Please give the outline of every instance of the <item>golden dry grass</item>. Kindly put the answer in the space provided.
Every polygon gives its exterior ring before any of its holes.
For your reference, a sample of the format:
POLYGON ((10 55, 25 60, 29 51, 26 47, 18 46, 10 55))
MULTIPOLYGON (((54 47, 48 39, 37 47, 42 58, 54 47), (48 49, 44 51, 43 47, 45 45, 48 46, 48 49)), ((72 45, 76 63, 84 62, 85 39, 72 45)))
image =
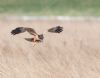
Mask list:
POLYGON ((59 21, 55 20, 49 21, 43 21, 39 20, 33 21, 11 20, 1 20, 0 23, 0 78, 100 78, 100 25, 99 27, 100 23, 99 21, 59 21), (38 33, 44 33, 45 37, 44 42, 36 45, 36 46, 33 47, 33 43, 28 42, 23 39, 26 37, 31 37, 28 33, 24 33, 14 36, 13 36, 10 34, 11 30, 19 26, 25 26, 35 28, 38 33), (48 28, 59 25, 60 25, 64 27, 64 31, 60 34, 54 34, 44 32, 48 29, 48 28))

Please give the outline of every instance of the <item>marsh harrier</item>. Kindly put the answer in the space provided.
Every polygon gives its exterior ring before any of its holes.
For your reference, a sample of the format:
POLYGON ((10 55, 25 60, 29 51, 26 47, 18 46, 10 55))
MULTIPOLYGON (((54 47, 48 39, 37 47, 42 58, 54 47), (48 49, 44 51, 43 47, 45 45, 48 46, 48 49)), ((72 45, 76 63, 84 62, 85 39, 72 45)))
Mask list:
MULTIPOLYGON (((22 33, 27 31, 30 35, 33 35, 33 38, 25 38, 25 40, 32 42, 42 42, 44 38, 44 35, 42 34, 37 34, 35 30, 33 28, 23 27, 18 27, 11 31, 11 34, 14 35, 22 33)), ((48 32, 55 33, 61 33, 63 31, 63 27, 57 26, 49 29, 48 28, 48 32)))

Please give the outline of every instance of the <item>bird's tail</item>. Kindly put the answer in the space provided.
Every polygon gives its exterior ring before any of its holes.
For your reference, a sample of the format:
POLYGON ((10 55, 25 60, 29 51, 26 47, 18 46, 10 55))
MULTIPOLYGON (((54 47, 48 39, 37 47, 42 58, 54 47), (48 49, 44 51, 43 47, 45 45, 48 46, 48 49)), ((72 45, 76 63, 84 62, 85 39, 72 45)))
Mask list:
POLYGON ((34 38, 23 38, 26 40, 30 42, 33 42, 34 40, 34 38))

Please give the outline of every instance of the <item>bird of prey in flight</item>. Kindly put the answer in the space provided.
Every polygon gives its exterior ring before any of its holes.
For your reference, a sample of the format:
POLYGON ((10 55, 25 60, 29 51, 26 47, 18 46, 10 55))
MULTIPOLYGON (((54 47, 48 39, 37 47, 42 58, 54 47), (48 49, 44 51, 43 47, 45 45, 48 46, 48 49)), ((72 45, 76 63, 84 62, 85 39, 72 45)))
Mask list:
MULTIPOLYGON (((33 28, 23 27, 18 27, 11 31, 11 34, 14 35, 26 32, 26 31, 31 35, 33 35, 33 38, 25 38, 25 40, 32 42, 37 42, 35 43, 40 42, 42 42, 44 38, 44 35, 42 34, 37 34, 35 30, 33 28)), ((55 27, 50 28, 49 27, 48 32, 53 33, 61 33, 63 31, 63 27, 59 26, 57 26, 55 27)))

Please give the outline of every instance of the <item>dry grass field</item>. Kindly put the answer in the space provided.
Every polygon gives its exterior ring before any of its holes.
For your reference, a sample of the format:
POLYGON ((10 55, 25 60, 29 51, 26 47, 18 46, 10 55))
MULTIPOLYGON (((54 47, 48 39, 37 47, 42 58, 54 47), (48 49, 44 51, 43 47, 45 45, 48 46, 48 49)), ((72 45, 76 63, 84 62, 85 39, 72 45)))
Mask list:
POLYGON ((50 21, 42 20, 25 21, 19 20, 9 20, 3 19, 1 20, 0 21, 0 78, 100 78, 100 22, 98 21, 87 20, 81 21, 67 21, 49 20, 50 21), (27 41, 24 40, 24 38, 31 37, 27 32, 14 36, 10 34, 11 30, 20 26, 31 27, 35 29, 39 34, 43 33, 45 37, 44 41, 34 46, 32 45, 34 44, 27 41), (60 25, 64 27, 64 31, 60 34, 46 33, 46 30, 51 27, 58 26, 56 25, 60 25))

